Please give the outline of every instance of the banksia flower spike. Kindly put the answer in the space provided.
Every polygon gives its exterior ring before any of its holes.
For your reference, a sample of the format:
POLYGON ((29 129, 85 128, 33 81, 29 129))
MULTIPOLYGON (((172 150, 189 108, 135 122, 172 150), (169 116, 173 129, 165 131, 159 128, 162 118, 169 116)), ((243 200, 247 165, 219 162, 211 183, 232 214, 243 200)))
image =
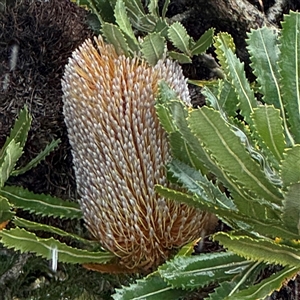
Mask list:
POLYGON ((167 185, 165 164, 171 158, 166 135, 157 118, 154 104, 159 82, 162 79, 172 86, 181 98, 189 104, 190 100, 186 81, 179 66, 170 60, 160 61, 154 68, 139 58, 130 58, 117 54, 112 45, 105 44, 100 36, 94 42, 87 40, 73 55, 66 67, 62 84, 64 95, 64 113, 71 145, 78 192, 81 198, 80 202, 86 224, 93 236, 108 250, 116 255, 125 268, 132 269, 148 270, 164 261, 172 249, 177 248, 198 237, 202 231, 208 224, 211 216, 198 210, 160 197, 154 190, 155 184, 167 185))

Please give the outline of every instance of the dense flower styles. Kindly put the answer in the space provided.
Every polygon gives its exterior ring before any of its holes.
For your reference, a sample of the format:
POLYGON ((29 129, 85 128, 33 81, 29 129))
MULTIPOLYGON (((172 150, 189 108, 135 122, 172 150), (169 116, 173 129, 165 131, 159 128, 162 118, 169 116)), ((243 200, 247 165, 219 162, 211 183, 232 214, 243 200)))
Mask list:
POLYGON ((170 158, 170 154, 166 135, 157 118, 154 105, 159 80, 163 79, 171 85, 185 102, 190 102, 186 81, 179 66, 170 60, 161 61, 153 68, 138 58, 129 58, 117 55, 113 47, 104 43, 100 36, 94 42, 87 40, 79 49, 75 51, 66 68, 62 85, 64 94, 64 113, 70 141, 73 151, 73 159, 77 185, 85 221, 91 233, 104 247, 118 256, 122 264, 129 269, 138 267, 145 270, 157 265, 166 259, 171 249, 181 246, 199 236, 210 216, 195 209, 165 199, 156 194, 154 190, 155 184, 167 185, 165 165, 170 158))

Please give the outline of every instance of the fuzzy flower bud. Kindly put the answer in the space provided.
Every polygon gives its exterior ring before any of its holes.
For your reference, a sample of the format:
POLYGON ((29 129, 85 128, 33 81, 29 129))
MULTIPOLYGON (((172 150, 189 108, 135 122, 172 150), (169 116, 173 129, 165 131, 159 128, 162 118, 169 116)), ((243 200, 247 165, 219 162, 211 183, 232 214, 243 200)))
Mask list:
POLYGON ((159 81, 164 79, 186 103, 190 101, 186 80, 179 65, 170 60, 160 61, 154 67, 137 57, 131 58, 117 55, 112 45, 105 44, 100 36, 94 42, 87 40, 79 49, 74 52, 66 68, 62 84, 64 96, 64 114, 73 156, 77 187, 80 197, 80 202, 86 224, 93 236, 107 249, 120 258, 120 263, 129 269, 137 268, 147 270, 158 265, 167 258, 171 249, 179 247, 198 237, 211 216, 194 208, 165 199, 157 194, 154 189, 155 184, 167 185, 165 164, 170 160, 170 153, 166 134, 160 124, 154 107, 159 81))

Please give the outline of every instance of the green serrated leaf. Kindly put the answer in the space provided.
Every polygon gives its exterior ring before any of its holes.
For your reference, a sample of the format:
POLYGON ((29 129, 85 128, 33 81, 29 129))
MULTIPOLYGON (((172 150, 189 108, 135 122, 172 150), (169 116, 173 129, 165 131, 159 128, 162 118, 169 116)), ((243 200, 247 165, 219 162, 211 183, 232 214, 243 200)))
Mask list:
POLYGON ((259 91, 263 94, 263 98, 264 102, 271 105, 272 103, 276 108, 280 108, 281 106, 280 102, 282 101, 279 81, 279 77, 280 77, 277 63, 278 61, 279 49, 277 43, 278 38, 276 32, 271 28, 267 27, 263 27, 258 29, 252 30, 248 35, 247 44, 248 44, 247 48, 250 54, 251 64, 253 71, 257 78, 256 79, 259 85, 259 91))
POLYGON ((188 191, 200 197, 205 201, 212 203, 220 208, 224 208, 230 210, 236 210, 236 207, 232 200, 223 193, 210 181, 198 171, 190 167, 179 160, 173 159, 168 165, 168 170, 173 173, 171 174, 175 177, 181 182, 188 191))
POLYGON ((192 63, 192 61, 190 57, 182 53, 174 52, 176 51, 168 51, 168 56, 177 61, 181 64, 185 64, 192 63))
POLYGON ((263 280, 258 284, 253 285, 239 292, 234 294, 231 296, 223 299, 230 300, 237 300, 246 299, 250 300, 257 299, 265 299, 269 295, 275 290, 279 290, 287 281, 291 279, 299 272, 299 268, 293 267, 285 267, 284 269, 278 272, 263 280))
POLYGON ((153 31, 156 25, 156 22, 157 18, 153 15, 146 15, 141 1, 139 0, 124 0, 129 18, 133 27, 140 31, 149 33, 153 31))
POLYGON ((228 34, 219 33, 215 45, 218 50, 218 57, 222 66, 227 80, 231 83, 235 90, 239 103, 238 107, 239 107, 243 116, 248 124, 252 124, 252 119, 251 121, 250 115, 253 111, 253 110, 257 105, 257 101, 254 95, 254 91, 252 90, 250 85, 246 77, 244 69, 244 64, 237 57, 232 50, 231 45, 228 41, 228 34))
POLYGON ((218 34, 214 37, 214 45, 216 49, 215 52, 217 55, 218 60, 221 66, 225 66, 226 64, 226 57, 225 57, 223 52, 220 48, 221 43, 220 40, 222 40, 222 44, 224 44, 231 49, 234 54, 235 52, 235 45, 232 36, 228 33, 223 32, 218 34))
POLYGON ((282 23, 282 28, 281 35, 279 39, 280 45, 279 44, 280 54, 279 65, 281 78, 282 94, 284 106, 288 119, 290 133, 294 138, 294 142, 290 141, 292 145, 295 143, 300 143, 300 54, 299 56, 300 48, 300 14, 296 12, 291 11, 289 15, 285 15, 284 20, 282 23))
POLYGON ((286 189, 290 184, 300 182, 300 145, 297 145, 292 148, 287 148, 284 153, 284 158, 281 165, 281 176, 283 184, 283 188, 286 189))
POLYGON ((116 294, 111 296, 116 300, 141 300, 145 299, 154 300, 162 300, 160 299, 169 300, 174 300, 178 299, 186 293, 181 290, 173 288, 166 283, 161 277, 156 274, 151 274, 145 278, 141 280, 137 280, 136 284, 132 284, 128 287, 124 287, 121 289, 116 289, 116 294))
POLYGON ((216 281, 221 282, 230 279, 235 275, 240 273, 248 266, 250 262, 230 252, 224 252, 220 253, 211 253, 194 256, 178 256, 159 267, 158 271, 162 278, 163 278, 172 286, 185 289, 193 289, 205 286, 216 281))
POLYGON ((5 151, 1 157, 0 160, 0 189, 3 187, 7 180, 10 176, 14 168, 16 163, 21 156, 23 152, 23 148, 19 145, 21 144, 15 142, 15 140, 11 140, 7 146, 5 146, 5 151))
POLYGON ((95 241, 87 240, 75 234, 72 234, 58 228, 48 225, 31 221, 22 218, 16 217, 14 217, 13 222, 16 226, 24 228, 31 230, 38 230, 46 232, 49 232, 60 236, 67 237, 72 238, 70 239, 76 240, 86 245, 88 244, 90 245, 95 244, 99 245, 99 243, 95 241))
POLYGON ((78 218, 78 219, 82 217, 82 213, 77 203, 65 201, 61 199, 48 195, 42 194, 36 194, 25 189, 21 187, 13 186, 4 186, 0 191, 0 195, 8 199, 11 204, 16 207, 24 209, 39 215, 46 216, 51 216, 63 218, 78 218))
POLYGON ((147 35, 141 44, 141 51, 143 55, 147 62, 151 65, 155 65, 158 61, 159 60, 163 58, 163 56, 165 49, 165 41, 163 37, 158 33, 152 33, 147 35))
POLYGON ((264 105, 265 106, 260 106, 254 109, 252 116, 257 132, 262 139, 267 148, 271 151, 275 158, 279 161, 283 158, 283 153, 285 146, 285 140, 283 132, 282 121, 279 110, 274 108, 274 106, 270 106, 264 105))
POLYGON ((45 149, 38 154, 35 158, 30 161, 27 165, 22 168, 14 170, 11 172, 11 176, 17 176, 26 172, 36 166, 43 160, 59 145, 60 141, 60 139, 53 141, 45 147, 45 149))
POLYGON ((200 109, 196 110, 191 113, 189 119, 190 127, 194 135, 203 142, 203 147, 207 149, 216 164, 225 171, 231 179, 234 185, 247 194, 247 197, 256 198, 255 193, 261 197, 272 200, 272 202, 280 204, 282 196, 276 188, 266 178, 260 167, 251 157, 244 148, 239 139, 224 122, 219 113, 208 107, 203 107, 200 109))
POLYGON ((248 267, 244 269, 241 273, 235 276, 229 281, 227 281, 220 283, 218 287, 214 289, 214 292, 210 294, 208 298, 204 298, 206 299, 215 300, 220 300, 229 299, 231 295, 233 295, 237 292, 243 289, 253 285, 257 279, 257 277, 263 270, 265 266, 265 264, 256 262, 255 263, 251 262, 248 267))
POLYGON ((204 32, 204 33, 195 43, 190 49, 192 57, 194 55, 198 55, 203 53, 211 46, 213 41, 214 30, 215 29, 211 28, 204 32))
POLYGON ((218 241, 228 249, 238 255, 250 260, 272 263, 276 264, 280 264, 284 266, 290 266, 300 268, 300 249, 293 248, 285 245, 276 243, 276 242, 269 239, 254 239, 250 237, 244 236, 237 236, 230 233, 221 232, 214 234, 214 239, 218 241))
POLYGON ((155 16, 155 17, 159 17, 159 13, 158 0, 150 0, 148 5, 148 9, 150 13, 151 14, 155 16))
POLYGON ((6 221, 11 220, 11 219, 14 215, 15 214, 12 210, 12 208, 8 200, 4 197, 0 196, 0 224, 6 221))
POLYGON ((177 22, 175 22, 169 27, 168 32, 168 37, 172 44, 181 51, 185 53, 187 56, 191 56, 190 44, 191 38, 188 34, 185 28, 181 23, 177 22))
POLYGON ((166 13, 169 5, 170 4, 170 0, 165 0, 164 3, 164 5, 162 11, 162 18, 165 18, 166 17, 166 13))
POLYGON ((284 200, 284 205, 282 219, 286 227, 292 231, 300 236, 300 180, 298 183, 294 183, 290 185, 284 195, 285 199, 284 200))
POLYGON ((33 233, 29 232, 24 229, 14 228, 9 230, 3 229, 5 230, 0 231, 1 243, 8 248, 12 248, 21 251, 22 253, 27 252, 37 253, 37 255, 47 259, 51 259, 53 254, 54 249, 57 253, 58 261, 68 263, 105 263, 109 261, 115 256, 107 252, 92 252, 85 250, 71 247, 52 238, 39 238, 33 233))
POLYGON ((111 43, 114 47, 118 55, 120 55, 124 54, 128 57, 130 55, 129 51, 129 47, 125 38, 120 29, 115 25, 108 23, 103 23, 101 29, 104 36, 105 36, 109 43, 111 43))
POLYGON ((133 40, 137 41, 134 33, 129 19, 127 15, 126 8, 125 4, 123 0, 117 0, 116 5, 114 11, 116 22, 119 26, 120 29, 133 40))
POLYGON ((6 152, 6 147, 10 144, 13 139, 17 145, 19 142, 19 147, 23 149, 27 139, 28 132, 30 128, 32 119, 28 111, 27 106, 24 106, 24 107, 20 112, 17 119, 16 120, 13 127, 10 132, 10 134, 0 151, 0 160, 4 154, 5 150, 6 152))

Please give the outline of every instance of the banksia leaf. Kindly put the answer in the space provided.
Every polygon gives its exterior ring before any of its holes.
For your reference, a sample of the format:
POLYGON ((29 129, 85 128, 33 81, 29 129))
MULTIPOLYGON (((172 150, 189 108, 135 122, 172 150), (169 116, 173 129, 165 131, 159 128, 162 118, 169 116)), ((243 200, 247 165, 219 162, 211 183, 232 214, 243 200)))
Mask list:
POLYGON ((282 119, 280 116, 280 111, 272 106, 268 106, 260 106, 254 109, 252 116, 257 132, 263 140, 265 147, 270 150, 278 162, 283 158, 283 154, 285 146, 285 141, 282 124, 282 119))
POLYGON ((5 146, 5 151, 0 158, 0 189, 2 188, 7 180, 10 176, 14 168, 16 163, 21 156, 23 152, 23 148, 19 146, 21 145, 20 144, 15 142, 15 140, 11 140, 7 146, 5 146))
MULTIPOLYGON (((263 279, 260 283, 252 285, 244 289, 239 292, 233 294, 226 298, 228 300, 235 300, 246 299, 250 300, 255 299, 266 299, 267 296, 272 294, 273 291, 278 290, 289 280, 293 278, 297 273, 299 269, 295 267, 286 267, 280 271, 276 272, 276 274, 271 275, 269 278, 263 279)), ((213 300, 216 298, 212 297, 211 299, 213 300)))
POLYGON ((159 60, 163 58, 163 55, 165 51, 165 41, 163 37, 158 33, 149 33, 142 42, 141 45, 141 51, 146 61, 151 65, 155 65, 159 60))
POLYGON ((282 94, 284 107, 285 108, 288 120, 290 133, 293 135, 294 141, 290 139, 290 143, 300 143, 300 71, 300 57, 299 53, 300 49, 300 17, 299 13, 293 12, 291 10, 290 14, 284 17, 284 22, 282 22, 282 31, 279 40, 280 57, 279 64, 281 79, 282 94))
POLYGON ((234 53, 232 49, 232 45, 228 41, 228 35, 221 33, 219 33, 215 45, 218 49, 217 55, 220 60, 221 65, 228 81, 232 84, 235 90, 237 97, 238 104, 236 101, 237 106, 241 111, 241 113, 245 119, 248 124, 252 123, 250 116, 254 109, 257 105, 257 101, 246 77, 244 69, 244 63, 240 62, 240 61, 234 53))
POLYGON ((25 166, 19 169, 13 170, 11 174, 11 176, 17 176, 24 173, 33 168, 37 165, 49 155, 51 151, 52 151, 59 145, 60 141, 61 140, 57 140, 53 141, 45 147, 46 148, 42 151, 25 166))
POLYGON ((44 224, 31 221, 17 217, 14 217, 13 222, 16 226, 27 229, 33 231, 38 231, 49 232, 58 235, 62 237, 67 237, 77 241, 80 242, 86 246, 88 244, 91 246, 96 247, 96 245, 99 249, 97 241, 96 243, 96 241, 87 240, 75 234, 69 233, 56 227, 44 224))
POLYGON ((190 56, 190 44, 191 38, 182 24, 178 22, 176 22, 171 25, 168 30, 168 36, 173 45, 187 55, 190 56))
POLYGON ((5 230, 0 231, 1 243, 8 248, 12 248, 19 251, 24 252, 32 252, 47 259, 51 259, 54 249, 56 249, 59 262, 74 263, 105 263, 109 261, 115 257, 107 252, 93 252, 81 249, 74 248, 67 245, 58 241, 53 238, 41 238, 37 237, 34 233, 29 232, 24 229, 14 228, 9 230, 3 229, 5 230))
POLYGON ((114 45, 114 46, 116 50, 119 55, 125 54, 126 56, 130 56, 129 47, 127 42, 123 34, 119 28, 119 27, 110 23, 103 23, 101 29, 103 34, 112 45, 114 45))
POLYGON ((14 211, 13 213, 12 208, 10 204, 6 198, 1 196, 0 197, 0 208, 1 206, 0 212, 0 230, 2 229, 1 226, 3 223, 9 220, 14 216, 14 211))
POLYGON ((270 263, 279 264, 285 266, 300 267, 300 249, 299 249, 276 243, 276 242, 269 239, 256 238, 256 239, 246 236, 237 236, 231 233, 219 232, 214 235, 214 239, 220 242, 225 247, 229 250, 245 258, 250 260, 270 263))
POLYGON ((212 44, 213 41, 214 29, 210 28, 212 29, 209 29, 202 35, 201 36, 198 41, 197 41, 190 47, 191 55, 196 55, 204 53, 212 44))
POLYGON ((253 72, 256 76, 256 80, 259 85, 259 90, 263 96, 263 101, 268 104, 273 104, 276 108, 280 108, 282 105, 282 99, 279 80, 280 75, 279 74, 278 65, 279 49, 277 44, 278 38, 276 34, 273 29, 267 27, 263 27, 252 31, 248 34, 247 44, 248 44, 247 48, 249 52, 251 61, 251 65, 253 72))
POLYGON ((169 51, 168 54, 170 57, 182 64, 192 63, 192 61, 190 57, 188 55, 181 53, 173 51, 169 51))
POLYGON ((220 282, 229 279, 243 271, 250 263, 250 262, 235 254, 228 252, 223 252, 219 253, 210 253, 205 255, 187 256, 176 256, 174 259, 170 260, 163 265, 159 267, 158 271, 162 278, 163 278, 172 286, 185 289, 193 289, 205 286, 214 281, 220 282))
POLYGON ((143 279, 137 281, 136 283, 132 284, 128 287, 124 287, 121 289, 116 289, 116 293, 112 297, 116 300, 127 300, 138 299, 161 300, 159 299, 170 300, 179 299, 180 297, 185 295, 187 293, 184 291, 179 289, 175 289, 164 281, 164 279, 157 275, 152 275, 152 274, 147 277, 143 279))
POLYGON ((128 18, 125 5, 123 0, 117 0, 114 11, 116 22, 119 26, 122 31, 127 35, 133 39, 136 39, 132 28, 130 22, 129 18, 128 18))
POLYGON ((89 39, 74 53, 67 66, 62 84, 64 95, 64 113, 70 141, 73 151, 73 159, 77 185, 80 196, 80 203, 88 229, 103 246, 120 258, 120 263, 129 269, 139 268, 146 270, 155 267, 167 258, 172 248, 178 248, 199 236, 204 227, 210 223, 210 216, 194 208, 190 208, 183 204, 177 204, 157 195, 153 187, 157 184, 167 185, 165 165, 170 159, 170 152, 166 135, 158 120, 154 106, 159 80, 164 80, 173 87, 178 95, 189 103, 189 97, 186 81, 179 66, 170 60, 160 61, 153 67, 137 57, 132 59, 118 55, 112 45, 108 45, 100 38, 95 38, 96 48, 89 39))
POLYGON ((17 208, 21 208, 29 211, 36 214, 44 216, 51 216, 63 218, 70 218, 70 219, 83 217, 77 203, 65 201, 58 198, 43 194, 36 194, 25 189, 20 187, 14 186, 4 186, 0 191, 0 195, 7 198, 12 205, 17 208))
POLYGON ((15 143, 19 143, 20 148, 23 149, 27 139, 28 132, 30 128, 32 118, 31 117, 28 112, 28 110, 26 106, 20 111, 20 112, 10 133, 5 143, 0 151, 0 158, 1 158, 7 147, 9 143, 14 139, 15 143))
POLYGON ((299 173, 300 167, 300 145, 296 145, 295 147, 291 148, 287 148, 284 154, 284 158, 281 163, 281 176, 283 184, 283 189, 285 189, 289 186, 294 183, 300 182, 300 171, 299 173))
POLYGON ((291 184, 287 189, 287 190, 284 194, 285 198, 283 203, 284 205, 282 218, 283 222, 288 229, 292 232, 299 235, 300 237, 300 207, 299 203, 300 189, 300 180, 299 182, 291 184))

